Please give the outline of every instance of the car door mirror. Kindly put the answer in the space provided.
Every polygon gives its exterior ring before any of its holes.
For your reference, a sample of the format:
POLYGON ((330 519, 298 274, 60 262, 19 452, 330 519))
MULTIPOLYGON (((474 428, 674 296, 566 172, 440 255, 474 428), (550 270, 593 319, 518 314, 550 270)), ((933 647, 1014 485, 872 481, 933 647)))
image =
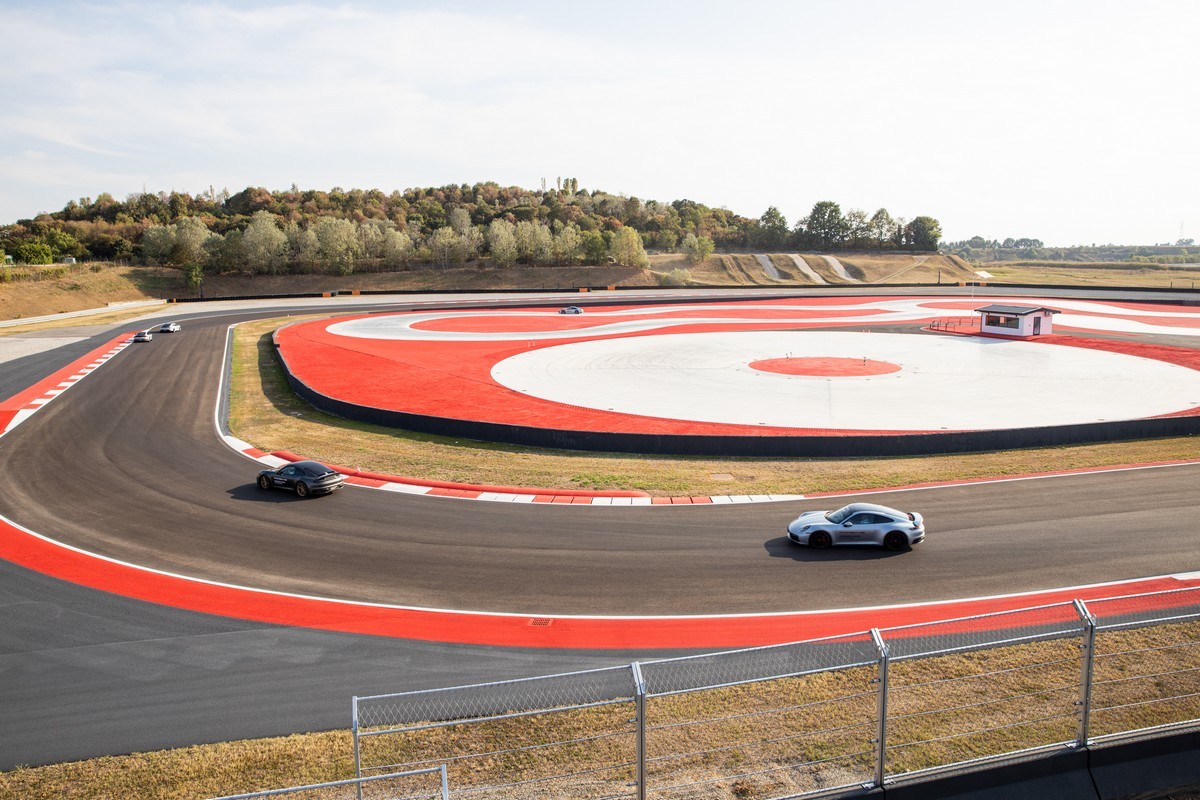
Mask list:
POLYGON ((843 527, 852 527, 853 523, 853 522, 849 520, 843 523, 843 527))

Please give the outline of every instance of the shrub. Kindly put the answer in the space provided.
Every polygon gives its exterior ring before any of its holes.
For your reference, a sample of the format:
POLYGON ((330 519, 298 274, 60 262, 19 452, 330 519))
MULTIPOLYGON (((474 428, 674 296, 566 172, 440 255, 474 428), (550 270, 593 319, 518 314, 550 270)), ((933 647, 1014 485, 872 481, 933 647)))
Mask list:
POLYGON ((688 285, 692 279, 690 271, 683 269, 675 269, 667 273, 655 273, 656 282, 661 286, 680 287, 688 285))

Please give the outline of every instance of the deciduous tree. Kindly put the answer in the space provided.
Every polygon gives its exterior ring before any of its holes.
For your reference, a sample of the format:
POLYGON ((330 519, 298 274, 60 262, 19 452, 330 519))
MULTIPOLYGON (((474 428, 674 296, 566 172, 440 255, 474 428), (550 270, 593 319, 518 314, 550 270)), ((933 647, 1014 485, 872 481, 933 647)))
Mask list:
POLYGON ((52 264, 54 259, 52 248, 44 242, 39 240, 21 242, 15 246, 13 250, 14 260, 19 263, 34 265, 52 264))
POLYGON ((293 222, 288 224, 284 231, 287 242, 289 260, 296 264, 307 268, 312 267, 319 263, 320 251, 318 240, 314 231, 293 222))
POLYGON ((605 263, 608 257, 608 246, 602 233, 596 229, 581 232, 581 246, 584 263, 590 265, 600 265, 605 263))
POLYGON ((764 249, 773 250, 782 247, 788 238, 789 231, 786 218, 776 207, 770 206, 759 219, 753 242, 756 246, 764 249))
POLYGON ((248 267, 256 273, 278 273, 283 271, 285 264, 284 257, 287 246, 287 237, 277 224, 275 216, 269 211, 261 210, 254 213, 249 224, 242 234, 240 243, 241 255, 248 267))
POLYGON ((936 251, 941 237, 940 223, 936 219, 926 216, 918 216, 909 223, 911 244, 915 249, 925 251, 936 251))
POLYGON ((413 242, 407 234, 398 230, 393 227, 386 230, 381 248, 381 254, 384 261, 389 267, 398 267, 405 264, 413 257, 413 242))
POLYGON ((508 266, 514 263, 518 257, 518 253, 515 235, 515 226, 511 223, 501 219, 496 219, 489 224, 486 235, 487 245, 493 261, 499 266, 508 266))
POLYGON ((552 262, 554 252, 552 235, 548 227, 540 222, 522 221, 517 224, 515 234, 518 257, 529 264, 544 265, 552 262))
POLYGON ((648 266, 649 260, 644 250, 641 238, 635 229, 628 227, 623 227, 614 233, 613 240, 609 248, 611 257, 619 264, 644 268, 648 266))
POLYGON ((683 252, 688 261, 692 263, 697 264, 704 262, 713 252, 715 247, 713 241, 706 237, 698 237, 690 232, 684 239, 682 247, 683 252))
POLYGON ((806 221, 805 228, 814 246, 820 249, 829 249, 837 246, 844 240, 846 227, 839 204, 831 201, 821 201, 816 203, 806 221))
POLYGON ((352 273, 358 252, 358 242, 356 226, 348 220, 329 217, 322 217, 312 229, 317 241, 317 251, 319 259, 333 268, 338 274, 347 275, 352 273))
POLYGON ((564 226, 554 237, 554 256, 558 264, 573 265, 578 263, 580 256, 582 243, 580 229, 572 223, 564 226))
POLYGON ((894 231, 895 223, 890 214, 885 208, 879 208, 872 216, 869 223, 870 229, 876 241, 878 247, 882 249, 892 236, 894 231))
POLYGON ((448 225, 437 230, 429 239, 429 246, 435 260, 443 267, 453 263, 458 263, 462 261, 461 246, 461 237, 448 225))

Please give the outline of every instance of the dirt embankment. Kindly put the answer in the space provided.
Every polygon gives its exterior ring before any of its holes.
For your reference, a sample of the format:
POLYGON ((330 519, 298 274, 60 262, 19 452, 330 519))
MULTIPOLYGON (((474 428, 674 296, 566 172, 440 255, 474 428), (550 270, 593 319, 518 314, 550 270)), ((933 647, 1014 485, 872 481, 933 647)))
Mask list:
MULTIPOLYGON (((349 275, 226 275, 205 277, 202 292, 207 297, 385 290, 431 291, 508 289, 555 290, 612 286, 657 286, 661 277, 678 270, 687 270, 694 284, 713 286, 810 286, 818 285, 796 267, 789 253, 767 255, 780 277, 769 276, 756 254, 715 254, 700 265, 691 264, 680 254, 651 255, 649 269, 618 266, 526 267, 495 268, 481 264, 462 267, 422 267, 400 272, 359 272, 349 275)), ((9 320, 104 307, 109 304, 151 299, 196 297, 201 293, 188 287, 177 269, 90 264, 10 268, 0 276, 0 319, 9 320)), ((875 254, 840 257, 864 275, 863 283, 882 281, 891 275, 900 275, 899 281, 935 283, 940 275, 947 282, 977 279, 953 261, 939 255, 924 256, 875 254), (924 259, 917 269, 913 266, 918 257, 924 259)))

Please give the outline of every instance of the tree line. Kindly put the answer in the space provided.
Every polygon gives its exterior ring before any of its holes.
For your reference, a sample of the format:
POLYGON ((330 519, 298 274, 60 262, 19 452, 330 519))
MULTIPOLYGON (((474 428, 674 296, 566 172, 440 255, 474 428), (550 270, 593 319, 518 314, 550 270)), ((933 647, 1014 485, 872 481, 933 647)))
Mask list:
POLYGON ((349 189, 268 191, 254 186, 232 195, 210 189, 195 196, 183 192, 137 193, 120 202, 108 194, 71 201, 60 211, 0 227, 0 248, 20 263, 47 263, 67 257, 171 265, 190 271, 197 279, 205 272, 244 271, 269 274, 331 270, 344 274, 368 267, 395 269, 415 264, 450 265, 488 257, 494 264, 565 265, 615 263, 643 268, 648 262, 646 251, 677 252, 697 263, 718 250, 937 250, 941 234, 939 223, 931 217, 894 218, 882 207, 871 215, 855 208, 843 213, 838 203, 823 200, 792 227, 774 205, 756 219, 686 199, 667 203, 581 189, 572 177, 552 189, 537 191, 488 183, 395 191, 349 189))

